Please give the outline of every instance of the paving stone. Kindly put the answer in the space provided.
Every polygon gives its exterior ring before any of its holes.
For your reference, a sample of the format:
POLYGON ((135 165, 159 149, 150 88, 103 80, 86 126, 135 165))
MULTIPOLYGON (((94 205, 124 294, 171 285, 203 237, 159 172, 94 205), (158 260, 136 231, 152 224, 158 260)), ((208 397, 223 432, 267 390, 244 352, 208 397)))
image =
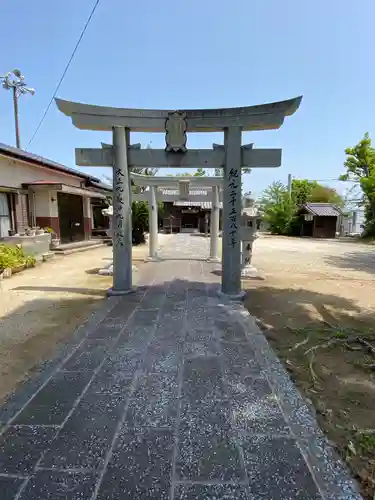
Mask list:
POLYGON ((132 376, 140 365, 143 360, 144 356, 139 350, 129 349, 125 346, 124 348, 119 348, 114 352, 110 354, 104 362, 100 370, 101 371, 122 372, 124 376, 132 376))
POLYGON ((124 297, 110 312, 103 322, 104 323, 121 323, 124 325, 137 306, 140 304, 144 294, 144 291, 135 296, 131 297, 124 297))
POLYGON ((0 477, 0 500, 14 500, 15 497, 24 481, 23 479, 6 477, 0 477))
POLYGON ((121 363, 106 362, 101 368, 93 380, 88 389, 87 394, 116 395, 121 394, 125 396, 130 394, 131 386, 133 378, 133 374, 131 370, 124 370, 124 365, 121 363))
POLYGON ((235 386, 242 383, 242 380, 248 377, 253 378, 260 378, 265 379, 265 373, 264 369, 260 365, 254 357, 248 361, 246 365, 241 365, 223 364, 223 370, 226 380, 230 385, 235 386))
POLYGON ((121 335, 115 345, 116 349, 120 348, 131 349, 141 351, 145 349, 150 341, 154 337, 155 327, 153 326, 133 326, 131 330, 125 330, 121 335))
POLYGON ((126 428, 119 438, 101 485, 97 500, 121 500, 128 499, 169 500, 170 496, 173 448, 174 442, 172 431, 166 431, 147 429, 141 434, 136 434, 126 428))
POLYGON ((75 401, 80 395, 90 381, 91 372, 58 372, 37 394, 29 403, 13 422, 14 424, 43 425, 60 425, 71 410, 75 401))
POLYGON ((173 428, 177 415, 177 399, 178 387, 176 375, 164 374, 149 374, 144 375, 139 378, 137 387, 130 400, 125 422, 128 427, 137 428, 147 427, 156 428, 173 428))
POLYGON ((48 447, 57 431, 53 428, 33 427, 24 426, 20 427, 16 427, 10 426, 0 437, 0 473, 15 474, 25 474, 31 472, 43 453, 48 447))
POLYGON ((109 348, 105 341, 100 341, 97 339, 88 339, 82 343, 82 344, 68 361, 63 366, 62 370, 77 371, 89 370, 94 371, 98 367, 105 357, 109 348))
POLYGON ((266 379, 256 378, 249 376, 243 376, 241 372, 237 373, 232 371, 231 376, 227 377, 227 389, 229 398, 231 399, 233 412, 233 426, 240 432, 285 434, 290 435, 290 430, 281 411, 279 404, 266 379))
POLYGON ((44 471, 38 471, 35 476, 31 477, 21 495, 19 500, 89 500, 93 494, 98 477, 95 473, 83 473, 44 471))
POLYGON ((198 401, 204 399, 222 399, 225 395, 224 383, 219 361, 217 357, 202 357, 204 356, 189 359, 185 359, 184 364, 183 376, 182 393, 183 396, 191 401, 198 401))
POLYGON ((99 339, 115 340, 120 334, 123 329, 123 324, 112 324, 102 323, 91 333, 89 334, 88 339, 99 339))
POLYGON ((181 320, 176 324, 172 324, 170 323, 164 324, 156 329, 154 336, 151 343, 154 345, 163 346, 168 347, 166 346, 175 347, 182 347, 185 340, 186 331, 185 328, 185 322, 181 320))
POLYGON ((180 429, 190 428, 199 430, 201 429, 216 430, 218 431, 223 430, 230 431, 232 424, 232 411, 231 402, 227 400, 212 400, 208 399, 192 402, 188 400, 182 399, 180 407, 180 429))
POLYGON ((278 404, 274 396, 266 396, 262 398, 250 400, 246 395, 241 398, 237 398, 232 402, 233 416, 233 427, 240 433, 254 433, 265 434, 290 435, 290 429, 286 422, 278 404))
POLYGON ((185 338, 186 342, 198 342, 202 341, 202 342, 211 340, 212 341, 217 340, 217 338, 216 331, 213 329, 197 327, 192 327, 189 323, 189 327, 187 330, 185 338))
POLYGON ((157 309, 159 310, 163 305, 165 301, 165 291, 161 291, 160 293, 153 293, 151 290, 145 297, 142 301, 141 305, 142 309, 157 309))
POLYGON ((226 430, 222 430, 214 428, 198 429, 194 426, 192 427, 188 426, 180 429, 176 465, 176 473, 179 480, 200 481, 245 481, 245 472, 242 466, 240 457, 239 448, 233 436, 226 430))
POLYGON ((237 371, 233 369, 225 372, 226 376, 227 391, 230 398, 236 399, 246 397, 251 402, 255 400, 259 400, 272 395, 273 393, 268 381, 264 378, 255 378, 250 375, 244 374, 241 369, 237 371))
POLYGON ((134 325, 141 326, 150 326, 154 325, 157 321, 159 316, 159 310, 155 309, 144 309, 142 305, 142 308, 138 309, 133 316, 131 321, 134 325))
POLYGON ((201 340, 185 342, 184 349, 184 356, 188 358, 190 357, 207 356, 218 356, 220 353, 220 349, 218 344, 215 340, 205 339, 206 340, 201 340))
POLYGON ((163 343, 158 343, 154 342, 149 346, 145 355, 144 367, 147 372, 152 373, 162 373, 177 372, 181 367, 183 358, 182 347, 174 343, 170 345, 166 345, 163 343))
POLYGON ((249 492, 257 498, 287 499, 322 500, 315 484, 300 451, 293 439, 275 438, 268 436, 247 436, 242 443, 245 464, 250 485, 249 492))
POLYGON ((247 342, 243 343, 239 343, 227 342, 222 341, 220 343, 225 363, 229 366, 245 366, 249 363, 251 364, 255 358, 255 354, 253 350, 247 342))
POLYGON ((102 465, 105 454, 109 448, 117 425, 124 412, 126 399, 120 396, 112 397, 105 395, 90 395, 81 401, 68 421, 56 439, 51 445, 40 465, 41 468, 78 469, 97 469, 102 465))
POLYGON ((213 485, 204 485, 194 484, 190 485, 178 484, 175 489, 173 500, 247 500, 257 500, 253 497, 248 496, 248 492, 245 485, 223 485, 219 484, 213 485))
MULTIPOLYGON (((239 323, 233 322, 228 318, 226 319, 215 319, 214 322, 215 327, 217 330, 221 340, 231 342, 239 342, 246 343, 247 340, 244 329, 239 323)), ((213 318, 216 318, 215 314, 213 318)))

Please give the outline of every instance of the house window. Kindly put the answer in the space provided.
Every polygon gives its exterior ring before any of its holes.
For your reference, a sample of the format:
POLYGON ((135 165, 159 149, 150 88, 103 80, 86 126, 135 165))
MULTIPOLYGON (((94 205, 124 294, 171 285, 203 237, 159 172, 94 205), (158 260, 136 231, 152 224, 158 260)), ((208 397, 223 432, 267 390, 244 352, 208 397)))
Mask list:
POLYGON ((9 236, 9 232, 12 228, 11 220, 11 216, 9 204, 9 198, 7 193, 0 193, 0 237, 4 237, 9 236))

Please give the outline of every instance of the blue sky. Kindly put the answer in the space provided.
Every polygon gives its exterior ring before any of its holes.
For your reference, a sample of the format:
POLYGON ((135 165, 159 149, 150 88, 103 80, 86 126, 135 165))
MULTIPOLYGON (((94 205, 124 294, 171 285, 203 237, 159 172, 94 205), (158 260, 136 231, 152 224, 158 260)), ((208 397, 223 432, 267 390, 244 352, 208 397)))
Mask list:
MULTIPOLYGON (((343 171, 344 148, 353 145, 368 131, 373 135, 375 124, 375 63, 374 59, 375 33, 373 26, 375 15, 375 0, 233 0, 229 2, 222 0, 101 0, 68 73, 58 93, 59 97, 83 102, 124 107, 171 108, 226 107, 258 104, 304 95, 301 107, 295 115, 287 119, 280 130, 244 134, 244 143, 254 142, 256 147, 283 148, 283 166, 275 170, 260 169, 245 177, 245 189, 257 194, 274 180, 286 181, 288 173, 300 178, 321 179, 335 178, 343 171)), ((3 2, 1 6, 0 28, 2 35, 1 74, 18 66, 25 75, 29 85, 36 88, 36 95, 22 97, 20 105, 22 147, 26 147, 46 107, 93 5, 93 0, 65 0, 61 2, 34 0, 29 2, 3 2)), ((29 150, 74 168, 74 147, 98 147, 101 141, 111 141, 110 133, 79 131, 53 104, 29 150)), ((15 144, 11 94, 0 88, 0 142, 15 144)), ((222 142, 222 134, 195 134, 189 136, 189 147, 211 147, 212 142, 222 142)), ((155 148, 164 146, 163 134, 133 134, 132 140, 155 148)), ((105 170, 91 168, 91 173, 101 176, 105 170)), ((344 189, 342 183, 325 183, 344 189)))

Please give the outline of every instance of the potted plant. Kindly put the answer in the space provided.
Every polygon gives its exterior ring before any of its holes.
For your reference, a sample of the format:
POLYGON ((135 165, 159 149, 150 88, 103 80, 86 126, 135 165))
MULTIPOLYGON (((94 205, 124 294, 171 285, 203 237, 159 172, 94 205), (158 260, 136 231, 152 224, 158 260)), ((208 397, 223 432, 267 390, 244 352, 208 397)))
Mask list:
POLYGON ((57 235, 52 228, 48 227, 44 228, 44 230, 45 232, 51 234, 51 249, 55 249, 59 247, 60 245, 60 240, 57 236, 57 235))
POLYGON ((27 236, 35 236, 36 232, 36 229, 35 228, 31 228, 27 227, 26 229, 25 227, 25 232, 27 236))

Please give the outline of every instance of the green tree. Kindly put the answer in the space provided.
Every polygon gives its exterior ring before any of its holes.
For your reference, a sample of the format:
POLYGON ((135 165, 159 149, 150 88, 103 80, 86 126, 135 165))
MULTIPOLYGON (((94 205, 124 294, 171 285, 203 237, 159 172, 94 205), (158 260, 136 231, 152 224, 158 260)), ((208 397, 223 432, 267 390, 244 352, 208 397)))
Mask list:
POLYGON ((199 177, 206 176, 206 171, 202 168, 200 166, 194 174, 194 176, 199 177))
POLYGON ((371 138, 367 132, 364 136, 354 147, 350 147, 345 150, 346 158, 344 165, 347 171, 338 179, 345 181, 352 181, 361 187, 363 194, 363 203, 365 207, 366 226, 365 231, 366 236, 375 236, 375 151, 371 143, 371 138))
POLYGON ((310 202, 331 203, 340 208, 344 207, 345 202, 342 196, 339 195, 335 189, 331 188, 318 184, 313 188, 309 196, 307 201, 310 202))
POLYGON ((306 179, 292 179, 292 196, 293 200, 297 206, 310 202, 321 203, 331 203, 342 208, 344 204, 344 199, 339 195, 335 189, 324 186, 315 181, 310 181, 306 179))
POLYGON ((273 183, 266 189, 265 189, 259 202, 260 211, 263 215, 264 219, 269 225, 271 232, 275 234, 288 234, 288 230, 294 219, 296 211, 296 205, 293 199, 290 197, 286 186, 279 181, 273 183))
POLYGON ((304 204, 309 201, 313 190, 319 184, 315 181, 310 181, 306 179, 292 179, 292 198, 296 205, 300 205, 304 204))

